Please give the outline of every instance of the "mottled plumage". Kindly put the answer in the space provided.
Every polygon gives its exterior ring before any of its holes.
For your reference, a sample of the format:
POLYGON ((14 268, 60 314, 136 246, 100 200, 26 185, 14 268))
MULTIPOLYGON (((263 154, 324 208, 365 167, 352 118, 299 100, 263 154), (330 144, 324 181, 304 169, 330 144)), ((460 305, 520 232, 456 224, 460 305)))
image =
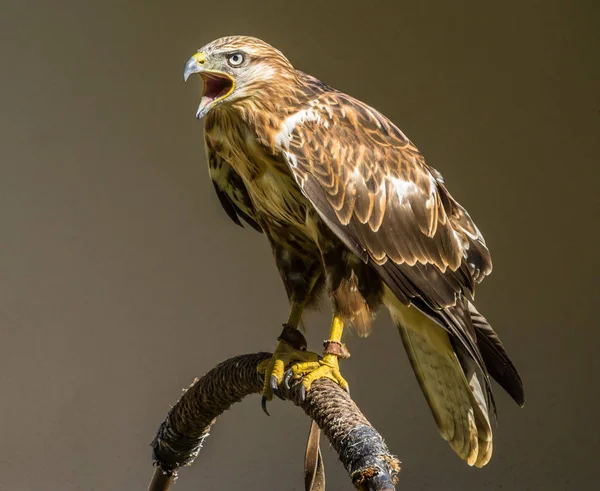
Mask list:
POLYGON ((204 96, 197 115, 206 116, 205 135, 210 173, 222 206, 236 223, 246 222, 267 236, 291 303, 313 303, 325 286, 333 302, 333 308, 363 336, 369 333, 374 313, 383 302, 394 317, 413 367, 442 435, 469 464, 483 465, 491 458, 492 440, 490 416, 495 410, 489 376, 495 377, 520 405, 524 400, 522 382, 496 334, 472 304, 475 286, 492 271, 491 258, 483 237, 465 209, 449 193, 439 172, 428 165, 416 147, 389 119, 371 107, 295 69, 280 51, 255 38, 237 36, 219 39, 201 49, 201 63, 193 56, 186 69, 186 76, 195 71, 205 76, 204 96))

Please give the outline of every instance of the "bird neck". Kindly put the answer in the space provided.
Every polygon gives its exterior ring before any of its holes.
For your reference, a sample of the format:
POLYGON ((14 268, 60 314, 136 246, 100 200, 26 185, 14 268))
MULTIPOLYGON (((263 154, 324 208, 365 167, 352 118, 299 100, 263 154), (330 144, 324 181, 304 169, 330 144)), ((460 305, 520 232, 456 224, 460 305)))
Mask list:
POLYGON ((275 154, 275 136, 279 131, 284 120, 290 115, 298 111, 305 101, 305 96, 301 88, 294 82, 284 84, 263 85, 250 97, 238 100, 226 108, 232 118, 239 118, 256 136, 257 140, 271 152, 275 154))

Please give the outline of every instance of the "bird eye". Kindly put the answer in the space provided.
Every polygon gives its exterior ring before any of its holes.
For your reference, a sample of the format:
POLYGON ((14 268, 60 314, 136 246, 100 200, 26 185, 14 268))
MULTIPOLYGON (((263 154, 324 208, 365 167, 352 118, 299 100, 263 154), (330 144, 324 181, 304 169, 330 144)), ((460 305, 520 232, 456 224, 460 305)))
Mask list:
POLYGON ((244 55, 240 53, 236 53, 231 55, 228 59, 229 64, 232 66, 238 66, 242 64, 244 60, 244 55))

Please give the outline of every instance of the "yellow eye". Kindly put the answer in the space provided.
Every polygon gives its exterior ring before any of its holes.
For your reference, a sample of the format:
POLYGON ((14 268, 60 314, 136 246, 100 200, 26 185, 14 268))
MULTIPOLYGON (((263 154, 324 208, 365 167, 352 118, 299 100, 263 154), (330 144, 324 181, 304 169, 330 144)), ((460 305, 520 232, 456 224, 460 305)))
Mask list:
POLYGON ((228 62, 232 67, 238 66, 242 64, 244 60, 244 57, 242 53, 234 53, 228 58, 228 62))

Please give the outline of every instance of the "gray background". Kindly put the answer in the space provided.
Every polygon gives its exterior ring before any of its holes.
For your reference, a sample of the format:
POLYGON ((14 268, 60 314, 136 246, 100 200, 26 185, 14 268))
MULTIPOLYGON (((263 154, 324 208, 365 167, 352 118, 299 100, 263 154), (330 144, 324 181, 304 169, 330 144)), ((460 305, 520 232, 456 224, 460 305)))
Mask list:
MULTIPOLYGON (((266 241, 256 233, 235 227, 220 208, 207 177, 201 124, 194 118, 201 82, 182 83, 183 64, 201 45, 225 34, 255 34, 283 50, 296 66, 384 111, 414 140, 482 229, 493 253, 495 272, 478 290, 478 304, 502 336, 526 383, 527 403, 522 411, 497 389, 499 420, 492 463, 482 470, 468 468, 440 438, 387 314, 381 316, 371 339, 348 338, 353 357, 342 367, 356 400, 404 463, 399 489, 492 490, 596 490, 600 447, 597 424, 598 390, 598 178, 600 115, 600 3, 555 1, 494 2, 494 8, 475 2, 250 2, 242 1, 50 2, 2 1, 0 16, 0 154, 0 490, 144 490, 152 473, 149 442, 181 389, 218 362, 235 354, 272 349, 288 308, 266 241)), ((270 419, 262 414, 256 395, 222 417, 194 466, 182 471, 176 490, 302 489, 302 460, 308 422, 300 410, 281 402, 272 403, 270 419)), ((331 489, 350 489, 345 473, 325 443, 326 464, 331 489)), ((309 316, 309 339, 316 349, 327 332, 328 311, 309 316)))

